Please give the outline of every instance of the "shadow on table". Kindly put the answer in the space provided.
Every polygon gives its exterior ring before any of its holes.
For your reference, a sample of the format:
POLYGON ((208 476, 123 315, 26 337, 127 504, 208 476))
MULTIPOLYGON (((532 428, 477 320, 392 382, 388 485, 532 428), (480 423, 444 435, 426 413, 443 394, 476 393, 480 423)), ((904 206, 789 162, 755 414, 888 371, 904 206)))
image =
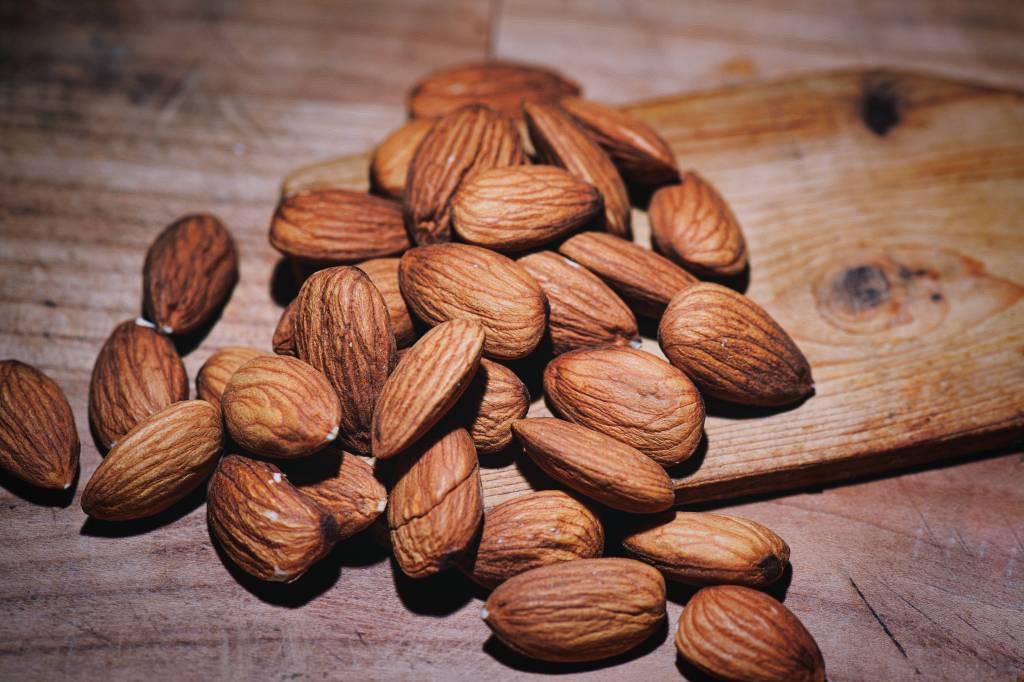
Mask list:
POLYGON ((88 517, 81 527, 80 534, 85 536, 109 538, 128 537, 143 534, 168 525, 185 517, 203 505, 206 499, 206 485, 202 484, 184 498, 165 510, 155 515, 140 519, 124 521, 107 521, 88 517))
POLYGON ((391 557, 391 570, 394 586, 403 606, 416 614, 432 616, 446 616, 462 608, 473 598, 486 599, 486 592, 455 568, 450 568, 430 577, 418 579, 410 578, 403 573, 396 560, 391 557))
POLYGON ((25 482, 4 471, 0 470, 0 486, 15 496, 34 505, 65 508, 72 503, 80 476, 80 467, 76 472, 71 485, 67 490, 54 490, 41 488, 25 482))

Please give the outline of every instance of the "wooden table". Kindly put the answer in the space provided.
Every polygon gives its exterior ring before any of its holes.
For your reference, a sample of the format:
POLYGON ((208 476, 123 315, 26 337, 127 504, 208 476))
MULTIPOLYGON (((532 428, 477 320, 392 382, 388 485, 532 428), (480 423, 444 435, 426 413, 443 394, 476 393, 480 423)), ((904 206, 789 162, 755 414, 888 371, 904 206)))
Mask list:
MULTIPOLYGON (((180 3, 170 9, 118 2, 0 8, 0 354, 41 366, 65 388, 80 423, 83 481, 100 462, 85 421, 87 383, 94 356, 114 323, 138 314, 142 253, 158 230, 184 211, 209 210, 223 216, 242 244, 242 279, 219 323, 185 358, 191 377, 212 350, 229 342, 266 346, 279 309, 265 302, 287 300, 287 281, 264 237, 281 176, 298 165, 339 154, 362 152, 403 119, 403 92, 423 72, 452 62, 492 55, 551 63, 579 80, 592 98, 620 102, 828 67, 884 64, 931 70, 1017 88, 1024 83, 1024 8, 1020 3, 796 3, 627 3, 597 6, 535 2, 369 3, 336 7, 312 2, 180 3)), ((395 575, 385 553, 368 537, 343 544, 297 586, 267 586, 247 578, 220 558, 210 542, 200 498, 152 521, 115 525, 87 522, 74 497, 41 495, 5 477, 0 484, 0 678, 382 678, 517 677, 527 673, 565 672, 597 679, 661 679, 679 676, 669 631, 612 665, 562 669, 530 663, 491 641, 477 616, 481 593, 454 573, 417 584, 395 575)), ((893 476, 729 506, 776 529, 793 547, 793 572, 776 592, 802 618, 822 646, 831 679, 1014 679, 1024 668, 1024 460, 1019 448, 893 476)), ((673 623, 688 593, 676 589, 668 606, 673 623)))

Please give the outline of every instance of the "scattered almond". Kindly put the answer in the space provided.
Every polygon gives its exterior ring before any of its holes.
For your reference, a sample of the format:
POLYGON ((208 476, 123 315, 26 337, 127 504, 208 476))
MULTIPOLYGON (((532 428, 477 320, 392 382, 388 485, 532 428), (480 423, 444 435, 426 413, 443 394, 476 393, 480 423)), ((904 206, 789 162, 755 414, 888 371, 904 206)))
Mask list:
POLYGON ((415 152, 423 138, 434 124, 434 118, 417 118, 407 122, 387 136, 375 149, 372 156, 369 174, 371 190, 380 195, 399 201, 403 198, 409 166, 415 152))
POLYGON ((293 299, 283 311, 275 328, 272 339, 272 347, 275 354, 296 356, 296 352, 294 340, 294 330, 296 303, 297 299, 293 299))
POLYGON ((199 371, 196 377, 197 397, 210 403, 219 409, 221 405, 221 397, 230 379, 239 368, 250 360, 267 354, 255 348, 238 346, 227 346, 219 349, 210 355, 199 371))
POLYGON ((459 417, 468 429, 479 454, 495 453, 509 445, 513 439, 512 423, 525 417, 529 408, 530 398, 527 388, 515 372, 502 364, 483 358, 469 388, 463 396, 458 407, 459 417))
POLYGON ((319 504, 331 514, 338 528, 337 537, 339 541, 350 537, 369 527, 384 511, 387 501, 387 491, 374 475, 373 467, 356 455, 333 448, 328 448, 322 452, 301 461, 302 467, 289 477, 302 493, 319 504))

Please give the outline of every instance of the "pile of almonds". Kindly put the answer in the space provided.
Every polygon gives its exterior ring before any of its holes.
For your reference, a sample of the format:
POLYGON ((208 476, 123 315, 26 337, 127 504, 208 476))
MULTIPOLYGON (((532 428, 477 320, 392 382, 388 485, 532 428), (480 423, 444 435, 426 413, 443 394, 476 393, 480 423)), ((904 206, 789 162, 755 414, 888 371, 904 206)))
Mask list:
MULTIPOLYGON (((721 283, 747 269, 746 245, 737 220, 719 193, 695 172, 680 172, 666 143, 648 125, 612 108, 581 99, 578 86, 550 70, 492 61, 428 75, 410 94, 411 120, 380 143, 370 164, 371 195, 320 185, 285 193, 272 218, 269 243, 309 274, 273 332, 272 351, 231 346, 213 352, 196 377, 197 400, 190 400, 187 376, 172 338, 209 325, 237 280, 237 255, 230 232, 213 216, 191 214, 170 225, 149 248, 143 272, 144 317, 117 325, 99 353, 90 383, 89 420, 97 441, 109 451, 84 488, 80 504, 94 518, 118 522, 156 515, 207 482, 208 525, 226 555, 244 571, 265 581, 294 581, 342 540, 368 528, 385 512, 394 559, 405 574, 418 579, 454 567, 491 592, 482 619, 504 644, 526 656, 553 662, 595 661, 628 651, 653 635, 666 618, 666 579, 699 588, 681 613, 676 639, 679 654, 700 670, 729 680, 824 680, 824 662, 813 637, 784 605, 760 590, 784 575, 790 550, 781 537, 754 521, 713 513, 669 512, 676 500, 667 468, 688 460, 702 441, 706 397, 750 405, 785 406, 813 393, 809 364, 786 332, 756 303, 721 283), (551 488, 484 509, 478 458, 514 447, 550 477, 551 488), (657 253, 631 241, 631 198, 652 193, 648 211, 657 253), (530 397, 520 374, 543 366, 543 391, 556 418, 526 418, 530 397), (656 322, 664 360, 640 349, 637 316, 656 322), (604 558, 606 519, 628 528, 618 542, 627 558, 604 558)), ((0 466, 24 481, 47 488, 69 488, 75 476, 79 447, 73 415, 59 387, 39 371, 14 360, 0 363, 0 466)))

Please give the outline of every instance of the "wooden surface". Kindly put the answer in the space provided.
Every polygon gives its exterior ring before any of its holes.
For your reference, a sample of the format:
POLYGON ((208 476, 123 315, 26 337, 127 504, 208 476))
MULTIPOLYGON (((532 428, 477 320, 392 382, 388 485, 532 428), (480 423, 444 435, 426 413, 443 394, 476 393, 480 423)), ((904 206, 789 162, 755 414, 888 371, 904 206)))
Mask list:
MULTIPOLYGON (((164 7, 107 3, 0 7, 0 307, 0 354, 37 364, 64 386, 80 423, 83 480, 100 462, 85 421, 86 385, 94 356, 115 322, 137 315, 143 250, 165 224, 184 211, 215 210, 241 242, 242 279, 218 324, 185 357, 191 377, 213 349, 232 342, 266 346, 289 287, 264 236, 280 178, 297 165, 339 154, 363 152, 403 118, 402 94, 419 73, 447 63, 492 54, 545 61, 564 69, 594 97, 619 102, 824 67, 885 64, 921 67, 1018 87, 1023 83, 1022 8, 1018 3, 755 3, 554 5, 547 3, 375 3, 332 11, 325 5, 265 3, 164 7)), ((1007 365, 991 332, 1021 307, 989 305, 1019 295, 1021 218, 1004 210, 1020 203, 1022 116, 1017 96, 911 81, 894 93, 940 92, 919 102, 883 137, 869 131, 855 114, 863 89, 831 81, 802 92, 801 101, 820 102, 822 113, 847 96, 844 113, 808 118, 778 103, 761 111, 762 126, 728 125, 737 112, 716 109, 722 125, 708 129, 659 119, 669 102, 643 109, 684 157, 722 188, 752 236, 751 295, 759 300, 777 278, 801 282, 762 301, 782 317, 787 309, 816 320, 801 342, 825 383, 840 382, 853 365, 835 361, 867 327, 888 339, 876 351, 880 358, 903 352, 926 379, 938 370, 924 358, 956 343, 955 372, 924 385, 946 392, 951 409, 966 396, 984 401, 984 424, 1020 398, 983 393, 977 384, 1020 369, 1020 335, 1010 347, 1019 363, 1007 365), (869 284, 892 272, 889 303, 862 309, 862 298, 840 300, 859 310, 850 320, 828 304, 786 267, 796 249, 820 281, 832 283, 823 253, 869 284), (834 214, 795 211, 836 201, 839 190, 854 197, 841 215, 865 234, 885 236, 885 250, 828 229, 834 214), (919 263, 927 274, 902 284, 898 263, 919 263), (948 128, 957 145, 976 144, 970 157, 950 155, 948 128), (944 314, 933 312, 929 284, 940 284, 944 314), (814 228, 818 238, 795 244, 788 231, 814 228), (880 199, 860 193, 873 182, 888 188, 880 199), (932 236, 938 228, 957 243, 947 250, 932 236), (894 247, 890 237, 904 230, 915 236, 894 247), (907 304, 894 325, 890 302, 907 304)), ((562 669, 530 664, 490 641, 477 616, 481 594, 455 574, 418 585, 395 575, 385 555, 367 537, 345 543, 301 582, 287 587, 260 585, 223 562, 210 542, 201 498, 145 524, 111 525, 86 522, 74 497, 43 497, 5 478, 0 498, 0 665, 0 678, 382 678, 517 677, 524 673, 570 672, 597 679, 665 679, 679 674, 669 632, 610 666, 562 669)), ((726 507, 773 527, 793 548, 793 573, 776 593, 802 618, 823 648, 831 679, 1014 679, 1023 668, 1024 456, 1012 448, 945 466, 726 507)), ((919 421, 889 424, 892 439, 935 428, 934 395, 887 395, 862 384, 862 400, 890 402, 919 421)), ((690 99, 692 106, 731 96, 741 105, 757 88, 690 99)), ((668 606, 672 627, 687 594, 677 589, 668 606)), ((817 399, 782 415, 795 419, 817 399)), ((760 421, 734 419, 739 430, 760 421)))

